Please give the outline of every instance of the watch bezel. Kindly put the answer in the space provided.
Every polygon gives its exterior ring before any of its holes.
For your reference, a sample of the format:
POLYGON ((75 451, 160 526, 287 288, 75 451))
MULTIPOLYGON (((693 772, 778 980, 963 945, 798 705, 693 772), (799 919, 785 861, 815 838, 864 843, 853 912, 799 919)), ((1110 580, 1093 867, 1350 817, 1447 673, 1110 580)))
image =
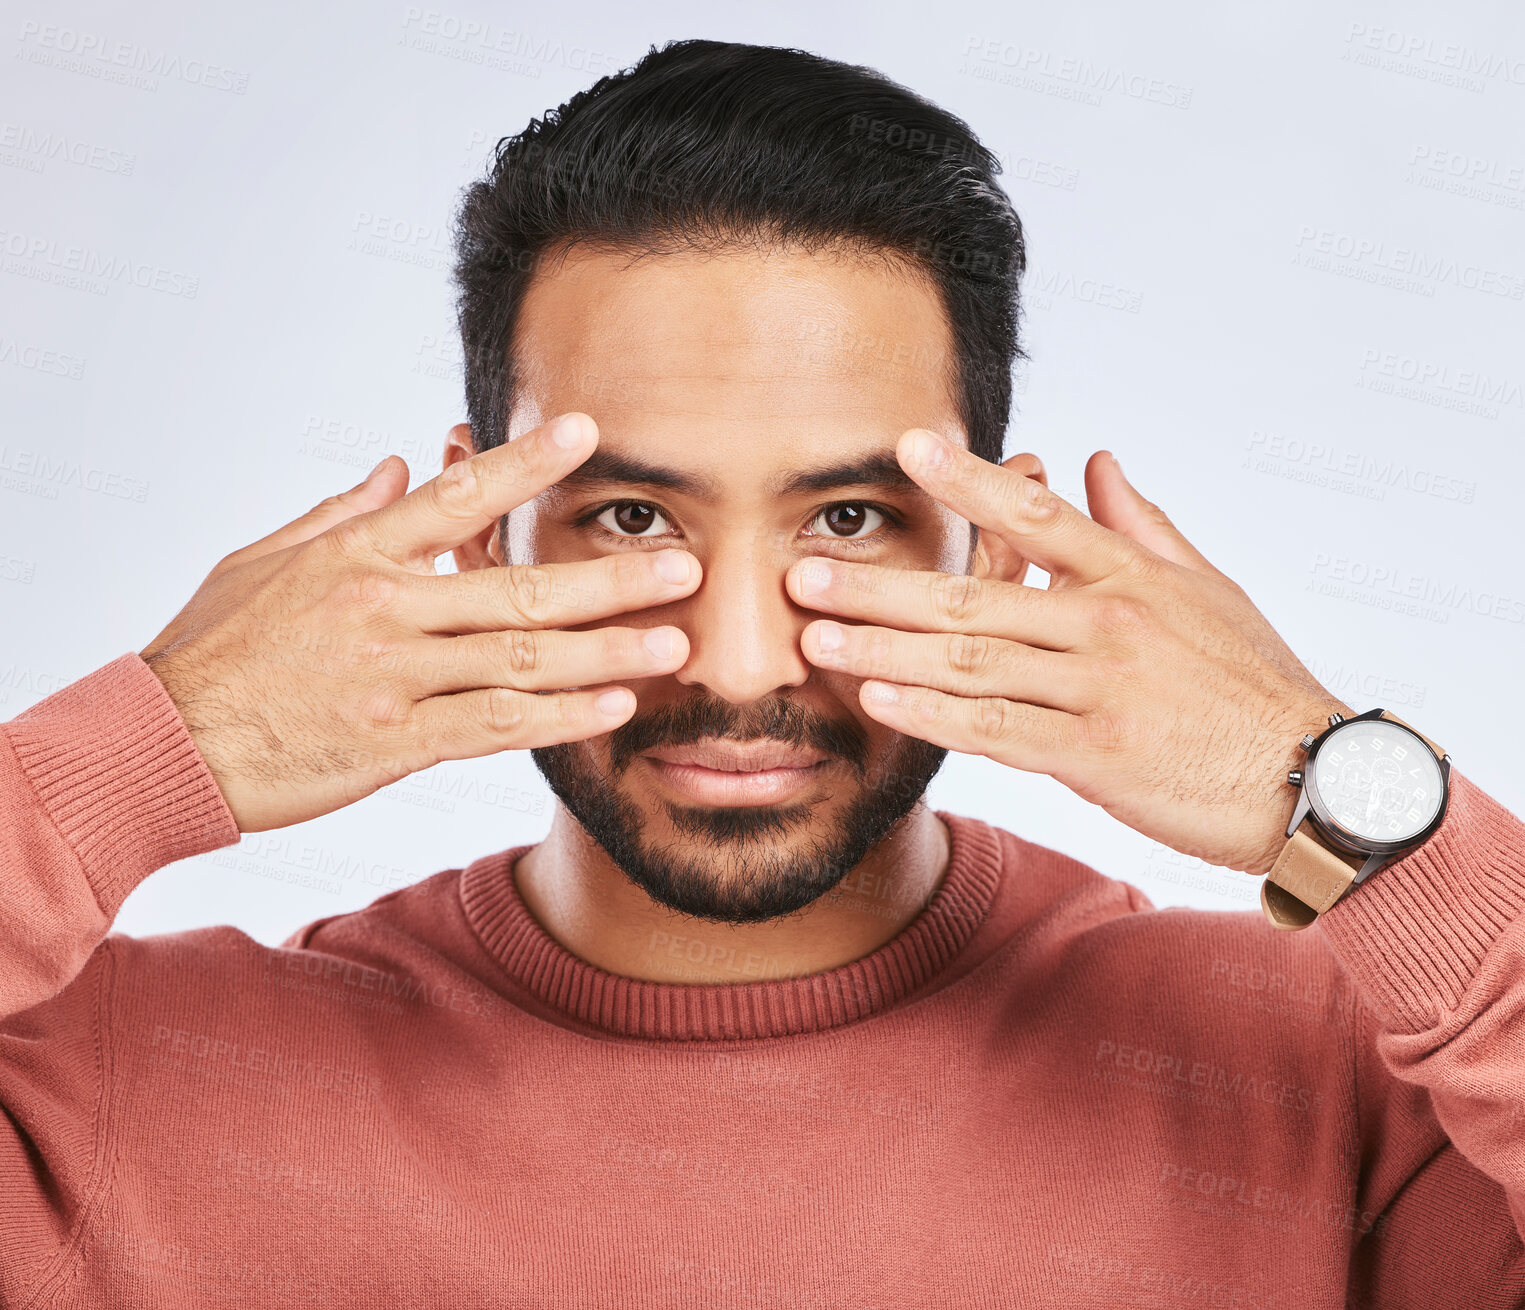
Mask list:
MULTIPOLYGON (((1318 792, 1314 765, 1319 751, 1330 736, 1354 723, 1382 718, 1386 710, 1379 708, 1346 718, 1327 727, 1308 748, 1303 773, 1303 793, 1308 802, 1308 815, 1321 834, 1338 846, 1357 854, 1394 854, 1412 849, 1427 840, 1442 825, 1449 803, 1450 756, 1446 755, 1437 758, 1441 781, 1441 798, 1436 814, 1428 824, 1414 834, 1400 839, 1379 840, 1362 836, 1341 824, 1326 807, 1318 792)), ((1419 748, 1435 758, 1434 751, 1419 733, 1402 723, 1384 719, 1388 725, 1411 736, 1419 748)))

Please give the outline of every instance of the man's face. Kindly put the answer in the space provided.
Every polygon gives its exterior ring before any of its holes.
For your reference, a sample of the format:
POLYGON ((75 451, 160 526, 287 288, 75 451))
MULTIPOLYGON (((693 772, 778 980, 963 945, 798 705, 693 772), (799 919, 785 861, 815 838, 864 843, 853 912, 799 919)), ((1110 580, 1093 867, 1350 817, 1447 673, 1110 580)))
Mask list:
POLYGON ((681 601, 583 625, 678 626, 689 638, 690 658, 676 674, 626 681, 638 697, 634 716, 609 735, 531 752, 554 792, 619 867, 657 902, 701 918, 738 924, 769 919, 805 907, 836 885, 916 804, 947 752, 874 722, 858 706, 859 677, 816 669, 800 652, 801 631, 819 613, 797 606, 784 587, 789 565, 810 554, 917 570, 965 573, 970 563, 970 525, 920 491, 900 470, 893 449, 907 427, 926 427, 967 445, 954 404, 955 369, 948 323, 933 284, 882 260, 779 251, 645 256, 574 249, 565 261, 537 274, 520 312, 513 351, 519 367, 510 440, 566 410, 589 412, 601 431, 597 451, 574 476, 508 516, 503 534, 486 548, 495 562, 551 563, 679 545, 699 558, 703 582, 681 601))

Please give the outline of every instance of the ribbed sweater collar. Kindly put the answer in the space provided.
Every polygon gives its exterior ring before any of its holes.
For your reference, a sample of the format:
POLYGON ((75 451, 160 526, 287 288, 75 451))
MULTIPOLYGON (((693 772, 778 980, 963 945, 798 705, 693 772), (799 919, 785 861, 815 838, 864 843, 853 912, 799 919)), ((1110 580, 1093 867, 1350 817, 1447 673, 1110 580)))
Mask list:
POLYGON ((867 956, 834 969, 803 977, 717 984, 660 983, 612 974, 574 956, 545 932, 523 903, 512 875, 513 863, 531 847, 522 845, 475 861, 462 872, 459 888, 464 911, 479 940, 512 980, 546 1005, 581 1023, 620 1036, 673 1041, 714 1041, 777 1037, 828 1030, 885 1010, 919 990, 955 959, 991 908, 1000 875, 1000 849, 995 830, 978 820, 937 811, 951 833, 950 863, 943 880, 927 905, 898 935, 867 956))

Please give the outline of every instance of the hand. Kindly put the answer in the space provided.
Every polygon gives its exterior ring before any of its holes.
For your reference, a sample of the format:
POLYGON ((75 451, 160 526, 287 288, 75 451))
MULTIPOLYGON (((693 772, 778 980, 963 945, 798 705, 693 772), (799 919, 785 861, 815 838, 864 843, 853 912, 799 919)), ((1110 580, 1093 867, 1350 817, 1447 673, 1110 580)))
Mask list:
POLYGON ((1285 774, 1302 763, 1299 738, 1325 728, 1330 712, 1355 713, 1319 684, 1235 583, 1208 562, 1157 507, 1133 490, 1108 452, 1093 453, 1084 475, 1091 518, 1048 490, 1037 457, 1019 454, 997 467, 918 429, 897 444, 898 461, 930 495, 982 529, 973 574, 960 576, 814 558, 793 565, 786 586, 798 604, 862 622, 814 621, 803 630, 802 651, 813 664, 865 678, 859 700, 867 715, 903 733, 1054 778, 1144 835, 1209 863, 1257 874, 1268 872, 1285 841, 1295 796, 1285 774), (1052 575, 1047 590, 1021 585, 1029 561, 1052 575), (927 436, 944 462, 930 464, 919 452, 927 436))
POLYGON ((700 565, 688 551, 671 550, 552 565, 510 566, 437 576, 434 560, 553 484, 593 453, 598 433, 591 418, 574 412, 504 445, 465 459, 407 495, 407 464, 390 456, 357 486, 217 564, 181 614, 141 654, 179 709, 239 825, 245 833, 281 827, 330 812, 440 761, 573 741, 611 731, 632 714, 636 700, 629 688, 598 688, 611 680, 673 673, 688 659, 687 637, 677 628, 608 627, 572 632, 554 629, 681 598, 699 585, 700 565))

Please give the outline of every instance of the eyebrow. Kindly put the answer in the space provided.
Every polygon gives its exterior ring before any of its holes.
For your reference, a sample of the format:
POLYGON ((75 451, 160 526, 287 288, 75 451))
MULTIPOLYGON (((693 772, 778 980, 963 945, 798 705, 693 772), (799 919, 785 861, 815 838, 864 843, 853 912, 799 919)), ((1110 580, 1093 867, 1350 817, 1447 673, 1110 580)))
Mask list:
MULTIPOLYGON (((903 470, 892 450, 880 450, 850 461, 775 475, 768 483, 769 494, 782 497, 857 487, 872 487, 891 492, 911 492, 925 494, 917 483, 903 470)), ((673 469, 635 457, 597 449, 587 460, 560 479, 559 485, 575 489, 601 483, 618 483, 666 489, 698 500, 718 500, 721 484, 718 480, 673 469)))

